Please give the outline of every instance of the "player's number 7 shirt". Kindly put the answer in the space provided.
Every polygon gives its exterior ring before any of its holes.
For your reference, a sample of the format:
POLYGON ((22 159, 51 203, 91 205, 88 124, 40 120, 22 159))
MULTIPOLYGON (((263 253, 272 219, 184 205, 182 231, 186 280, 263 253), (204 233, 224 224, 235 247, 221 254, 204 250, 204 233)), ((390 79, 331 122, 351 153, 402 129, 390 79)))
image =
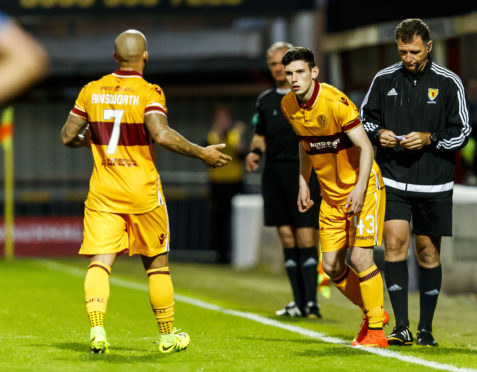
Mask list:
POLYGON ((90 83, 83 87, 70 113, 89 121, 92 137, 92 150, 94 161, 94 167, 90 181, 90 186, 85 206, 91 209, 108 212, 136 214, 148 212, 164 203, 161 182, 155 166, 155 156, 154 145, 145 125, 145 116, 152 113, 166 114, 165 96, 160 87, 149 83, 138 73, 133 71, 116 70, 115 72, 90 83))

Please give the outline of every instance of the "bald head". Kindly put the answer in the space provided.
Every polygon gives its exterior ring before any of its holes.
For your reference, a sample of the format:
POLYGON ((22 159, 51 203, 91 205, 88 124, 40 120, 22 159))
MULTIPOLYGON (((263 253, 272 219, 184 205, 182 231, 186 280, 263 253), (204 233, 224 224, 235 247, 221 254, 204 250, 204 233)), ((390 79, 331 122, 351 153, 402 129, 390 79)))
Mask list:
POLYGON ((145 36, 141 32, 136 30, 131 29, 121 33, 121 34, 117 36, 114 43, 115 49, 115 54, 117 61, 121 64, 125 64, 136 63, 143 60, 144 54, 147 50, 147 44, 145 36))

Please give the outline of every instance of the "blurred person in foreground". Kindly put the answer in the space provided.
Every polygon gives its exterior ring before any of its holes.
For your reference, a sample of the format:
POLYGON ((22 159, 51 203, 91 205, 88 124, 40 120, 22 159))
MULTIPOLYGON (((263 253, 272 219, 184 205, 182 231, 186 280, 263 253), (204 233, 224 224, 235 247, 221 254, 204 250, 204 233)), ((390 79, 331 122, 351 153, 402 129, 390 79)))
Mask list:
POLYGON ((432 43, 428 26, 421 19, 408 19, 401 22, 395 30, 395 37, 401 62, 382 70, 376 74, 361 107, 361 118, 368 136, 377 148, 376 159, 383 172, 387 198, 384 229, 385 255, 385 278, 396 321, 393 332, 388 336, 388 343, 395 345, 413 345, 413 336, 409 328, 408 305, 408 276, 407 257, 410 238, 410 222, 415 233, 416 253, 419 269, 420 315, 417 334, 417 344, 430 347, 438 345, 432 334, 432 323, 442 280, 442 271, 440 261, 441 236, 452 236, 452 198, 454 179, 455 151, 465 146, 471 131, 469 123, 469 106, 461 79, 449 70, 433 62, 430 57, 432 43))
MULTIPOLYGON (((267 50, 267 63, 271 74, 275 82, 275 86, 263 92, 257 99, 256 112, 253 118, 254 135, 251 142, 250 151, 246 158, 246 167, 248 171, 256 171, 262 157, 266 157, 262 178, 262 193, 264 201, 264 220, 266 226, 276 226, 278 234, 283 250, 285 267, 293 294, 293 301, 275 313, 279 316, 322 318, 317 301, 317 277, 318 255, 316 234, 318 210, 314 205, 307 213, 300 213, 297 208, 295 196, 298 190, 299 159, 298 154, 299 141, 288 122, 281 113, 281 100, 290 90, 281 60, 286 51, 292 47, 290 43, 276 42, 267 50)), ((319 200, 319 188, 316 180, 312 180, 310 187, 314 200, 319 200)))
POLYGON ((214 168, 209 168, 210 197, 212 220, 212 241, 214 250, 218 255, 218 261, 222 263, 229 263, 231 259, 231 218, 232 208, 231 204, 233 196, 244 192, 244 170, 243 161, 246 146, 244 139, 245 124, 242 122, 233 122, 229 106, 223 105, 217 105, 214 110, 213 125, 207 136, 207 145, 213 145, 221 143, 225 143, 226 147, 222 151, 233 159, 229 163, 224 169, 214 168))
POLYGON ((15 22, 6 15, 0 11, 0 102, 4 102, 15 97, 32 84, 45 76, 49 62, 46 53, 40 44, 39 44, 15 22))
POLYGON ((164 92, 159 86, 148 83, 142 76, 148 57, 146 38, 140 31, 128 30, 118 35, 114 43, 114 59, 119 65, 119 69, 83 87, 61 131, 62 142, 69 147, 91 147, 95 164, 85 205, 83 242, 79 253, 90 258, 90 262, 84 283, 86 306, 90 324, 90 349, 96 353, 106 353, 109 349, 103 322, 109 295, 109 278, 112 266, 118 254, 129 251, 129 255, 140 254, 149 279, 149 297, 160 331, 159 352, 168 353, 186 349, 190 339, 186 332, 179 333, 173 328, 174 312, 173 289, 168 263, 168 254, 170 241, 168 216, 160 179, 154 164, 155 154, 153 141, 176 153, 201 159, 206 165, 222 168, 231 158, 219 151, 225 145, 219 144, 203 148, 190 142, 168 126, 164 92))
POLYGON ((300 160, 298 206, 299 212, 305 212, 315 204, 310 195, 308 183, 313 168, 320 183, 323 197, 319 213, 320 239, 323 269, 330 277, 338 289, 352 302, 361 308, 364 314, 361 329, 350 345, 365 347, 388 347, 383 325, 389 319, 383 308, 383 285, 381 275, 373 259, 374 246, 381 244, 385 204, 385 192, 380 170, 373 158, 373 149, 360 121, 357 108, 345 95, 333 86, 315 81, 319 72, 312 50, 298 46, 287 51, 282 59, 287 80, 292 91, 283 98, 281 105, 283 114, 290 123, 300 140, 299 154, 300 160), (347 265, 346 256, 349 248, 352 267, 347 265))

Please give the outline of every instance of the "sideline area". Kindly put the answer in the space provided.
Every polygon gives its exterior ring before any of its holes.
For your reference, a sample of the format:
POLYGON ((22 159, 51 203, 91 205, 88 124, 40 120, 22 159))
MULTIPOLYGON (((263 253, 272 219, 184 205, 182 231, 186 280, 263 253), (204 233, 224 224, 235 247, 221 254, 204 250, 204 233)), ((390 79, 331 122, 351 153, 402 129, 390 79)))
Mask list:
MULTIPOLYGON (((325 334, 297 326, 292 325, 252 313, 239 311, 228 309, 203 301, 179 294, 175 294, 175 300, 205 309, 243 318, 251 320, 258 323, 274 327, 279 328, 324 342, 342 345, 345 347, 351 347, 348 342, 339 338, 330 337, 325 334)), ((358 348, 360 350, 384 357, 440 370, 456 372, 477 372, 477 370, 473 369, 456 367, 452 365, 439 363, 411 356, 407 356, 391 350, 370 348, 358 348)), ((51 270, 65 273, 74 276, 83 278, 85 274, 84 270, 73 266, 46 259, 38 259, 34 261, 51 270)), ((110 284, 124 288, 146 292, 149 290, 147 285, 128 280, 116 278, 110 278, 110 284)))

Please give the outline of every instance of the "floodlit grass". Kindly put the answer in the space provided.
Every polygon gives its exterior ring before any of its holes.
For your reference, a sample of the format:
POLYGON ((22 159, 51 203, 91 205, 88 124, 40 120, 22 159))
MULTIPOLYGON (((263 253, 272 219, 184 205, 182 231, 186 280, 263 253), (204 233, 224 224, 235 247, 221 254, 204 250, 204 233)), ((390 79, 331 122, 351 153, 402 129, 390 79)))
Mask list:
MULTIPOLYGON (((112 277, 142 284, 140 289, 129 289, 113 284, 105 323, 111 348, 110 355, 93 355, 88 352, 88 322, 84 306, 82 273, 86 271, 87 259, 61 260, 62 267, 82 269, 76 272, 57 271, 37 260, 0 261, 0 371, 269 371, 348 371, 352 370, 373 371, 423 371, 432 368, 350 348, 344 345, 329 343, 294 332, 240 317, 176 301, 176 326, 190 334, 192 342, 186 352, 163 356, 156 352, 154 342, 158 332, 145 289, 147 280, 139 261, 134 258, 120 258, 113 269, 112 277)), ((304 319, 281 320, 271 315, 291 298, 286 278, 258 270, 238 271, 225 266, 171 263, 171 267, 176 293, 229 309, 251 313, 344 340, 349 342, 358 330, 360 322, 360 312, 335 290, 330 300, 319 298, 324 319, 315 321, 304 319)), ((434 333, 440 348, 424 348, 416 346, 403 348, 393 347, 389 350, 401 355, 462 368, 477 369, 477 329, 475 311, 477 304, 475 297, 441 295, 435 318, 434 333)), ((415 331, 418 313, 418 294, 412 294, 410 300, 411 329, 415 331)))

